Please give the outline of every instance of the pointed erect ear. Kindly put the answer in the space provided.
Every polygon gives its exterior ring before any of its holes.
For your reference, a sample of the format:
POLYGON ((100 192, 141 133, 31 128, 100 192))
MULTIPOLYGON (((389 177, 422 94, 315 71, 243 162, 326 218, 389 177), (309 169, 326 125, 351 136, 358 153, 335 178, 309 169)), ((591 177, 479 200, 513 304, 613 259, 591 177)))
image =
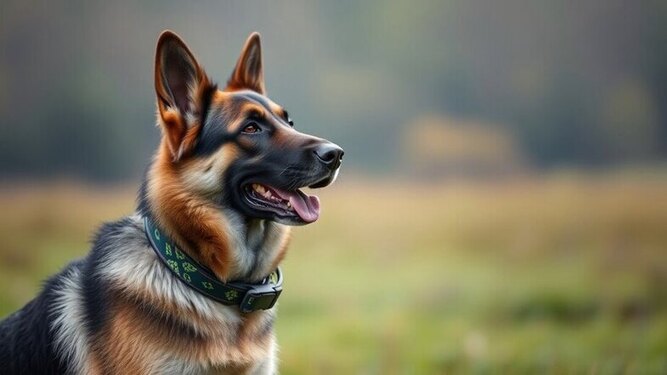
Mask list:
POLYGON ((248 38, 242 50, 233 72, 227 84, 226 91, 232 91, 246 89, 252 90, 261 94, 265 94, 265 89, 262 62, 261 46, 259 33, 253 32, 248 38))
POLYGON ((208 96, 211 92, 211 85, 206 75, 184 42, 174 33, 170 31, 164 31, 159 37, 156 50, 155 65, 155 85, 160 123, 169 146, 175 160, 177 160, 194 145, 202 120, 201 115, 206 106, 208 96))

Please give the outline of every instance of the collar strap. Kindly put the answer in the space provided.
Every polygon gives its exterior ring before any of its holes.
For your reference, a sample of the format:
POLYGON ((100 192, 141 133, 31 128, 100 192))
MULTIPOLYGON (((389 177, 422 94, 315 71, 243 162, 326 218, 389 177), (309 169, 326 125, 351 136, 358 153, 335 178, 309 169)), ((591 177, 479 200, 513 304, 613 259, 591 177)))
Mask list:
POLYGON ((259 310, 266 310, 273 307, 281 293, 283 280, 281 270, 277 269, 259 283, 231 282, 222 282, 210 271, 178 248, 174 243, 150 218, 144 217, 145 231, 151 246, 160 259, 180 280, 193 289, 206 296, 225 305, 238 305, 242 313, 246 313, 259 310))

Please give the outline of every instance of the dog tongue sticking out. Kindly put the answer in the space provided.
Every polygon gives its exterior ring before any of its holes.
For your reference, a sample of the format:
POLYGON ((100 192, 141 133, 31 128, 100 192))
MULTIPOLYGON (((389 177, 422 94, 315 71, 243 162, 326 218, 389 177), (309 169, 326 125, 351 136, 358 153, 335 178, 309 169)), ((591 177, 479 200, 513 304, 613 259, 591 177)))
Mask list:
POLYGON ((271 189, 284 200, 288 200, 295 211, 304 222, 311 223, 315 221, 319 218, 320 210, 320 204, 318 196, 310 196, 298 190, 294 191, 287 191, 275 188, 271 189))

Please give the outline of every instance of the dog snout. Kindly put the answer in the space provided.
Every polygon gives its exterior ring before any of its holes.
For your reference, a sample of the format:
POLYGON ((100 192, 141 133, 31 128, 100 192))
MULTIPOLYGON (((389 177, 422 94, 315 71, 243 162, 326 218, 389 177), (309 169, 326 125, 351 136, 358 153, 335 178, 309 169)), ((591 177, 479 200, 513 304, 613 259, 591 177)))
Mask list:
POLYGON ((334 143, 326 142, 316 146, 313 151, 317 159, 331 170, 337 169, 340 165, 344 154, 344 150, 340 147, 334 143))

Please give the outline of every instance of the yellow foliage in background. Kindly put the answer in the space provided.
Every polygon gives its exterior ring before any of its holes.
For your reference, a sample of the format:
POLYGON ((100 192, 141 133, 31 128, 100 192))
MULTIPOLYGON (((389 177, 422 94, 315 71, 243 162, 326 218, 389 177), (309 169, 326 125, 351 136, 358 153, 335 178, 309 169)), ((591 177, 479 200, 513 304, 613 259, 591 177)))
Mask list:
POLYGON ((441 177, 454 176, 476 176, 487 175, 494 176, 511 174, 519 172, 526 168, 526 160, 513 135, 500 126, 478 121, 432 115, 415 119, 405 127, 403 147, 403 161, 413 172, 422 177, 429 176, 441 177))

